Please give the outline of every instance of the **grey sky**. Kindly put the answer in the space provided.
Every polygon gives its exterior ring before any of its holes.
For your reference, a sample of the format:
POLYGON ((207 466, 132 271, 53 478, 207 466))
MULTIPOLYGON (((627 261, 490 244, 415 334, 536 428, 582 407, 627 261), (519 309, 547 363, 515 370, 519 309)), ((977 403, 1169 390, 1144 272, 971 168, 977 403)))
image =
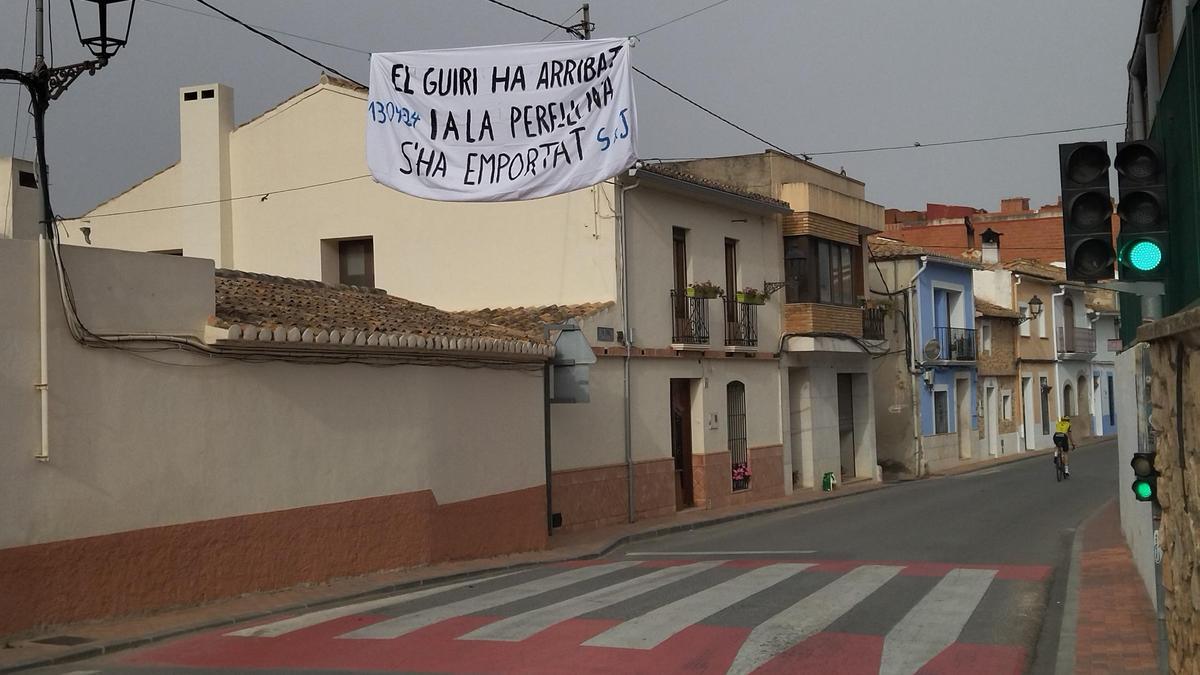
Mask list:
MULTIPOLYGON (((970 138, 1111 123, 1124 121, 1125 68, 1136 32, 1140 0, 734 0, 644 36, 634 52, 634 64, 738 123, 797 153, 970 138)), ((105 70, 80 80, 50 108, 49 157, 56 212, 74 216, 178 159, 177 88, 217 80, 235 88, 235 119, 242 122, 317 80, 319 69, 235 25, 140 0, 128 46, 105 70)), ((994 209, 1003 196, 1027 195, 1036 203, 1053 202, 1058 192, 1056 144, 1073 140, 1121 139, 1122 128, 947 147, 819 157, 819 163, 866 181, 868 198, 889 207, 920 208, 927 202, 959 203, 994 209)), ((210 0, 245 21, 367 50, 386 51, 537 41, 550 27, 481 0, 404 1, 398 0, 210 0)), ((711 118, 640 77, 636 77, 641 157, 689 157, 762 151, 762 144, 711 118)), ((706 5, 713 0, 591 0, 597 37, 629 35, 706 5)), ((23 96, 18 113, 17 85, 0 84, 0 154, 9 155, 16 121, 16 156, 33 157, 23 96)), ((14 68, 21 64, 22 24, 28 0, 0 0, 0 65, 14 68)), ((367 55, 281 36, 284 41, 363 82, 367 78, 367 55)), ((52 7, 56 64, 72 63, 85 55, 77 41, 67 0, 47 0, 52 7)), ((575 0, 506 0, 511 4, 559 22, 580 6, 575 0)), ((203 10, 194 0, 158 0, 190 9, 203 10)), ((33 42, 31 30, 24 65, 30 66, 33 42)))

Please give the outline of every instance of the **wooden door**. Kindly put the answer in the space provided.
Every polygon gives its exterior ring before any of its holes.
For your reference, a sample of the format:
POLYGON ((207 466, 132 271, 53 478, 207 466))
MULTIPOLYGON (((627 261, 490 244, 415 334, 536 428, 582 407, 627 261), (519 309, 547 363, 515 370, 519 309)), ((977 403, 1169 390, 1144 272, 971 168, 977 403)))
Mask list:
POLYGON ((692 468, 691 411, 691 381, 687 379, 670 379, 671 431, 671 446, 675 469, 675 489, 677 509, 691 507, 694 503, 692 468))

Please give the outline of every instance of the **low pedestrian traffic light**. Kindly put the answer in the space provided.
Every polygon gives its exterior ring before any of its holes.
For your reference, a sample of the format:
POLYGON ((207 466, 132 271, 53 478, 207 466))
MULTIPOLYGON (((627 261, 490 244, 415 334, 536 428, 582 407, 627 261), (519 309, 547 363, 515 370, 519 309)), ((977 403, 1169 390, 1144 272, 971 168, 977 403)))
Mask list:
POLYGON ((1169 237, 1165 158, 1161 147, 1152 141, 1144 140, 1119 143, 1114 165, 1117 171, 1119 198, 1117 210, 1121 222, 1117 245, 1120 278, 1133 281, 1153 281, 1165 279, 1169 237))
POLYGON ((1157 501, 1157 488, 1156 481, 1158 474, 1155 468, 1155 453, 1149 452, 1139 452, 1134 454, 1130 463, 1135 475, 1131 488, 1137 501, 1146 502, 1157 501))
POLYGON ((1109 186, 1110 161, 1106 142, 1083 142, 1060 145, 1060 170, 1065 254, 1068 279, 1080 281, 1099 281, 1113 278, 1115 257, 1112 235, 1112 202, 1109 186))

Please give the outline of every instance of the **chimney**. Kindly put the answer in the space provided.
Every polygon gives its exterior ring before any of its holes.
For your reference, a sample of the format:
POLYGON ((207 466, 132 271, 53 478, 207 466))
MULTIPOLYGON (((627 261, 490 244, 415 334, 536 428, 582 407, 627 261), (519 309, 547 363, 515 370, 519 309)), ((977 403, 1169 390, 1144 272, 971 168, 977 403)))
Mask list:
POLYGON ((37 239, 42 229, 41 221, 42 217, 41 190, 38 183, 36 166, 30 161, 9 157, 0 157, 0 238, 23 239, 37 239))
POLYGON ((1000 240, 1001 234, 996 232, 990 228, 980 234, 981 244, 981 261, 985 264, 993 264, 1000 262, 1000 240))
POLYGON ((1001 207, 1000 212, 1005 214, 1020 213, 1024 213, 1029 211, 1030 198, 1026 197, 1012 197, 1001 200, 1001 207))
POLYGON ((184 255, 213 259, 218 267, 233 267, 232 220, 229 139, 233 127, 233 90, 221 83, 183 87, 180 91, 180 161, 181 179, 178 184, 177 202, 189 204, 215 202, 181 210, 180 219, 182 228, 184 255))

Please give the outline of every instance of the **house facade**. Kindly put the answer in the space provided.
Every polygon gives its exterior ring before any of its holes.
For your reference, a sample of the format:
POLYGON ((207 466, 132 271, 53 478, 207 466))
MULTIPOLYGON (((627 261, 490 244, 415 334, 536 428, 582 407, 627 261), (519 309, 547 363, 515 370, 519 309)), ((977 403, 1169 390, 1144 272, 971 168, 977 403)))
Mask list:
POLYGON ((1120 337, 1120 315, 1116 293, 1102 290, 1089 290, 1086 295, 1087 315, 1095 334, 1096 352, 1092 360, 1092 434, 1104 436, 1117 433, 1115 367, 1117 356, 1124 346, 1120 337))
POLYGON ((790 211, 782 216, 782 265, 762 284, 776 293, 782 310, 782 334, 773 337, 780 359, 781 400, 786 404, 785 426, 790 445, 786 462, 794 486, 813 488, 829 475, 840 481, 876 478, 878 461, 871 357, 887 351, 881 310, 867 308, 865 237, 881 231, 883 208, 866 200, 864 183, 779 152, 767 151, 760 154, 701 159, 671 164, 698 176, 773 196, 788 203, 790 211))
MULTIPOLYGON (((1022 423, 1017 358, 1017 341, 1020 317, 1015 310, 983 300, 976 289, 975 309, 978 350, 977 365, 978 388, 977 393, 981 415, 979 434, 980 454, 993 457, 1022 452, 1020 429, 1022 423)), ((973 275, 973 282, 977 277, 977 270, 973 275)))
POLYGON ((879 301, 890 301, 897 310, 891 324, 893 344, 908 344, 903 352, 897 349, 875 361, 876 413, 879 439, 887 439, 891 446, 880 450, 881 460, 901 471, 920 474, 975 459, 978 453, 977 380, 977 349, 972 271, 978 265, 966 259, 954 258, 890 239, 876 238, 871 241, 871 254, 878 265, 870 286, 879 301))
POLYGON ((93 245, 207 258, 255 272, 379 288, 472 317, 525 317, 512 325, 532 337, 563 316, 562 307, 587 307, 574 315, 599 360, 590 370, 590 402, 551 406, 552 522, 566 531, 780 496, 792 489, 780 380, 781 294, 738 298, 738 291, 780 278, 783 257, 778 218, 791 210, 779 199, 667 166, 639 168, 591 188, 537 200, 506 203, 451 203, 421 200, 375 184, 366 175, 364 136, 366 90, 326 76, 317 84, 240 126, 232 122, 232 91, 219 84, 180 89, 181 161, 66 225, 88 229, 93 245), (723 297, 709 298, 691 287, 720 291, 723 297))

